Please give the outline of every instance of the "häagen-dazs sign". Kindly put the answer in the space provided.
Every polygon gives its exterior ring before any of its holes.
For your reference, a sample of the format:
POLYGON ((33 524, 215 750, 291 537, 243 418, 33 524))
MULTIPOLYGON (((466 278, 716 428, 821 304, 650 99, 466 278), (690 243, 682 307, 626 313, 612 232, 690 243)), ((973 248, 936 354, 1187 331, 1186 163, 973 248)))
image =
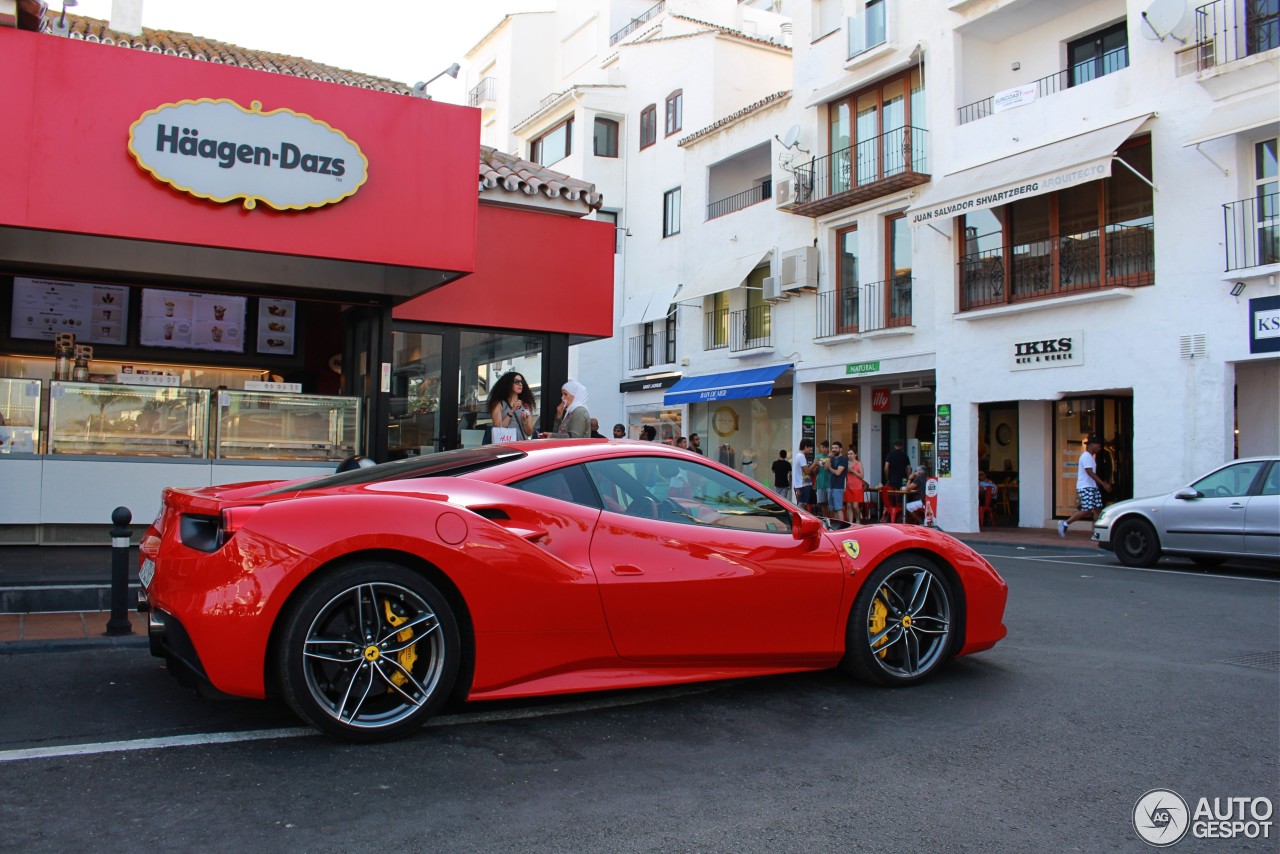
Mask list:
POLYGON ((263 112, 261 102, 254 101, 249 110, 228 99, 199 99, 163 105, 142 115, 130 128, 129 150, 140 166, 159 181, 197 197, 224 203, 242 198, 245 209, 253 209, 259 201, 278 210, 301 210, 336 203, 355 193, 367 180, 368 162, 357 144, 325 122, 285 108, 263 112))

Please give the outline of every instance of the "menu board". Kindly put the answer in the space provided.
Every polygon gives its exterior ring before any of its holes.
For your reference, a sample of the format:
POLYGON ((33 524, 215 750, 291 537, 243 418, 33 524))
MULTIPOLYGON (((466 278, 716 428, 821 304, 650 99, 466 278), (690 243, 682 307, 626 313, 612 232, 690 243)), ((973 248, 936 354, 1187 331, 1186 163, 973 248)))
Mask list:
POLYGON ((15 277, 10 331, 11 337, 52 341, 58 333, 73 332, 78 342, 120 345, 126 344, 129 288, 122 286, 15 277))
POLYGON ((244 328, 247 301, 245 297, 149 289, 143 289, 139 343, 144 346, 235 352, 244 352, 244 328))
POLYGON ((297 313, 295 301, 263 298, 259 300, 257 335, 257 349, 259 353, 269 353, 287 355, 293 355, 295 348, 295 337, 297 326, 297 313))

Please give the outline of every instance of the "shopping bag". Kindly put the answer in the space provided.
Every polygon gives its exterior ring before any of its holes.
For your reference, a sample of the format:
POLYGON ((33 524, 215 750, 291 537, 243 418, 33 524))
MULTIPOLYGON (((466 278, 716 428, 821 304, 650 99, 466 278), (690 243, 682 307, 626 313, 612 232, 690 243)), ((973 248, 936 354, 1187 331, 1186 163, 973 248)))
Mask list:
POLYGON ((498 444, 511 443, 519 440, 519 432, 517 428, 511 427, 493 427, 491 430, 491 443, 498 444))

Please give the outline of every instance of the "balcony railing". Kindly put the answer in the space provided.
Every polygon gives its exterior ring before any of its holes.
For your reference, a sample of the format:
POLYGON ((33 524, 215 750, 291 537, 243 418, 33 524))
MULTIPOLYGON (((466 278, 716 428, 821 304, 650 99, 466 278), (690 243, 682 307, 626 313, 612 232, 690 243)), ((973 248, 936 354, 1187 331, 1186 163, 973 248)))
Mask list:
MULTIPOLYGON (((1101 74, 1095 73, 1093 66, 1087 74, 1069 68, 1036 80, 1033 84, 1036 88, 1036 99, 1042 98, 1110 74, 1128 67, 1128 45, 1114 49, 1102 55, 1101 74)), ((958 108, 958 124, 965 124, 994 114, 994 95, 978 101, 958 108)))
POLYGON ((912 301, 913 277, 903 275, 889 281, 873 282, 817 294, 817 338, 877 331, 886 328, 910 326, 912 322, 912 301))
POLYGON ((486 77, 476 86, 469 91, 467 102, 468 106, 475 107, 487 102, 496 100, 497 79, 493 77, 486 77))
POLYGON ((732 213, 771 198, 772 194, 772 183, 771 179, 749 189, 708 204, 706 220, 709 220, 732 213))
POLYGON ((848 58, 851 59, 887 41, 887 21, 886 8, 889 2, 882 2, 866 8, 863 12, 848 19, 848 58))
POLYGON ((637 17, 633 18, 622 28, 613 34, 610 38, 610 46, 614 45, 649 20, 655 17, 662 12, 666 2, 659 2, 637 17))
POLYGON ((1227 272, 1240 269, 1280 263, 1280 194, 1272 193, 1223 205, 1227 272))
POLYGON ((675 360, 675 337, 656 332, 629 338, 628 342, 627 369, 632 371, 646 369, 662 364, 673 364, 675 360))
POLYGON ((730 336, 730 351, 734 352, 763 347, 772 346, 771 323, 771 305, 762 305, 730 312, 729 322, 730 336))
POLYGON ((1198 70, 1203 70, 1280 47, 1280 10, 1275 3, 1261 2, 1257 0, 1216 0, 1197 8, 1195 12, 1197 56, 1198 70))
POLYGON ((917 127, 900 127, 794 168, 796 183, 794 213, 816 216, 886 195, 896 191, 921 184, 929 180, 926 155, 928 131, 917 127))
POLYGON ((964 255, 959 263, 961 311, 1026 301, 1112 287, 1148 285, 1154 281, 1154 233, 1152 224, 1117 225, 1005 247, 964 255))
POLYGON ((729 346, 729 311, 724 309, 707 312, 704 316, 704 350, 722 349, 729 346))

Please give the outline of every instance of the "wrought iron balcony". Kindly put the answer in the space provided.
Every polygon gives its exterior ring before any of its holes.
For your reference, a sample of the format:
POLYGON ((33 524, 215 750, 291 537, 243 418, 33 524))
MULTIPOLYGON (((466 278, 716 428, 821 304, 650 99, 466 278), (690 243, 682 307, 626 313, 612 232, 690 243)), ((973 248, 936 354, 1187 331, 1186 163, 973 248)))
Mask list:
POLYGON ((662 12, 666 2, 659 2, 640 15, 630 20, 626 25, 611 36, 609 44, 612 46, 633 32, 643 24, 655 17, 662 12))
POLYGON ((738 211, 772 197, 772 179, 765 181, 759 185, 711 203, 707 207, 707 221, 738 211))
POLYGON ((730 351, 735 352, 768 346, 772 346, 771 321, 771 305, 761 305, 746 309, 730 312, 729 324, 730 334, 730 351))
MULTIPOLYGON (((1101 55, 1100 69, 1091 68, 1089 73, 1082 74, 1079 69, 1065 69, 1037 80, 1027 86, 1035 85, 1037 99, 1052 95, 1071 87, 1078 86, 1128 67, 1129 61, 1127 44, 1101 55)), ((958 124, 963 124, 992 115, 994 111, 994 95, 978 101, 958 108, 958 124)))
POLYGON ((964 255, 959 263, 961 310, 971 310, 1112 287, 1149 285, 1154 282, 1154 231, 1152 223, 1132 225, 1117 225, 1005 247, 964 255))
POLYGON ((1227 272, 1240 269, 1280 263, 1280 194, 1272 193, 1223 205, 1227 272))
POLYGON ((627 355, 627 369, 632 371, 645 369, 664 364, 673 364, 675 360, 675 336, 656 332, 628 338, 627 355))
POLYGON ((726 308, 705 313, 704 318, 704 350, 722 349, 729 346, 729 312, 726 308))
POLYGON ((497 80, 493 77, 484 77, 468 94, 467 102, 468 106, 475 107, 487 102, 496 101, 497 80))
POLYGON ((1276 3, 1263 0, 1214 0, 1195 9, 1197 67, 1200 71, 1280 47, 1280 8, 1276 3))
POLYGON ((910 276, 899 276, 891 280, 863 284, 817 294, 817 338, 877 331, 886 328, 910 326, 912 322, 912 294, 914 279, 910 276))
POLYGON ((925 129, 914 127, 900 127, 794 168, 796 204, 791 213, 815 217, 929 182, 926 153, 928 133, 925 129))

